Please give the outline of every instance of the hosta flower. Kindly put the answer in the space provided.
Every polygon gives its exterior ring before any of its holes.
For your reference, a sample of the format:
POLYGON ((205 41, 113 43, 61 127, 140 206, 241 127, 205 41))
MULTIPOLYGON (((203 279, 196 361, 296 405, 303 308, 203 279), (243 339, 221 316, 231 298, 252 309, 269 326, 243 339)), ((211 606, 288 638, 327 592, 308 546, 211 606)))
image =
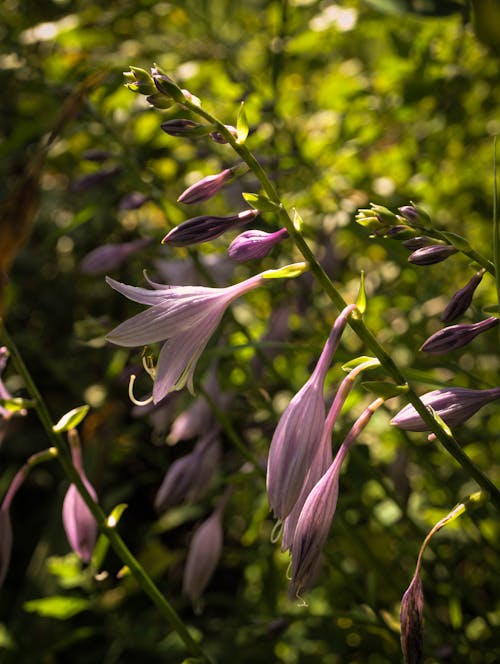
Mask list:
POLYGON ((409 664, 413 662, 417 663, 422 661, 423 647, 423 618, 424 598, 422 584, 419 572, 417 571, 403 597, 401 602, 400 613, 401 636, 400 640, 405 663, 409 664))
POLYGON ((24 481, 28 471, 26 464, 15 475, 5 495, 0 508, 0 586, 2 585, 7 574, 10 562, 12 550, 12 529, 10 515, 10 508, 12 500, 24 481))
POLYGON ((334 353, 339 343, 349 315, 355 307, 350 304, 337 318, 317 364, 311 376, 291 401, 281 417, 273 436, 269 452, 267 471, 267 490, 270 507, 278 519, 283 519, 290 513, 300 494, 309 469, 318 448, 325 420, 325 409, 323 393, 324 381, 334 353))
MULTIPOLYGON (((0 404, 0 445, 1 445, 7 432, 8 425, 12 417, 17 416, 23 416, 27 413, 26 409, 21 409, 13 411, 0 404)), ((9 350, 5 347, 0 347, 0 399, 7 400, 11 399, 12 396, 5 386, 1 376, 2 373, 5 368, 9 355, 9 350)))
POLYGON ((416 250, 408 257, 408 261, 413 264, 421 266, 425 266, 438 263, 443 261, 458 251, 456 248, 450 245, 429 245, 416 250))
POLYGON ((227 183, 233 179, 234 175, 234 169, 228 168, 217 174, 208 176, 188 187, 178 198, 178 202, 186 204, 192 204, 206 201, 213 197, 227 183))
POLYGON ((455 350, 464 346, 474 339, 477 335, 498 325, 500 319, 494 317, 490 317, 475 324, 460 324, 447 327, 435 333, 425 341, 420 350, 430 353, 439 354, 455 350))
POLYGON ((288 233, 287 229, 283 228, 273 233, 269 233, 258 230, 251 230, 245 231, 236 237, 230 245, 228 249, 228 255, 233 259, 239 261, 244 261, 261 258, 265 256, 270 252, 272 248, 284 238, 288 237, 288 233))
POLYGON ((150 244, 152 240, 146 239, 140 239, 124 243, 106 244, 100 246, 90 252, 85 256, 80 264, 80 271, 86 274, 102 274, 116 269, 132 255, 150 244))
MULTIPOLYGON (((95 519, 74 484, 71 484, 64 499, 62 514, 63 525, 70 545, 74 552, 85 562, 89 562, 95 547, 98 529, 95 519)), ((72 457, 74 466, 78 472, 83 483, 94 500, 98 500, 96 493, 86 476, 83 466, 80 446, 77 437, 70 435, 72 457)))
MULTIPOLYGON (((424 405, 433 409, 448 426, 453 427, 461 424, 471 417, 481 408, 488 403, 500 397, 500 387, 482 390, 476 390, 465 388, 447 388, 435 390, 425 394, 420 398, 424 405)), ((429 431, 429 427, 410 403, 392 418, 390 423, 404 430, 415 431, 429 431)))
POLYGON ((189 219, 173 228, 163 239, 161 243, 176 247, 183 247, 201 243, 213 240, 219 237, 227 231, 241 224, 247 223, 255 219, 259 214, 259 210, 245 210, 237 214, 223 217, 219 216, 207 215, 200 216, 189 219))
POLYGON ((460 289, 454 294, 441 316, 440 319, 443 323, 450 323, 464 313, 470 305, 475 291, 482 279, 485 270, 481 270, 472 276, 472 277, 464 287, 460 289))
MULTIPOLYGON (((272 271, 266 271, 235 285, 223 288, 213 288, 201 286, 168 286, 151 282, 152 290, 123 284, 108 277, 107 284, 133 301, 148 305, 149 309, 136 315, 118 326, 106 336, 110 342, 127 347, 137 347, 164 341, 157 363, 153 388, 153 400, 156 404, 171 391, 180 390, 186 383, 189 390, 193 392, 193 376, 197 361, 215 330, 230 303, 244 294, 258 287, 272 271)), ((286 267, 277 272, 286 276, 286 267)))

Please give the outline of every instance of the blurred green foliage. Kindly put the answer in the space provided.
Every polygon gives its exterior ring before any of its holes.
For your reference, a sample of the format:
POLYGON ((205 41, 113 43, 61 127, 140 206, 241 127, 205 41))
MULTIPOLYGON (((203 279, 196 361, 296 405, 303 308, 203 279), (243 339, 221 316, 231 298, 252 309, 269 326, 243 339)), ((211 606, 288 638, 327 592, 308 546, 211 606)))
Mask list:
MULTIPOLYGON (((157 281, 175 282, 186 267, 193 267, 191 283, 227 285, 264 269, 301 259, 286 241, 258 263, 228 267, 224 254, 230 234, 190 252, 160 246, 167 229, 195 214, 229 214, 246 207, 240 193, 260 190, 250 174, 193 210, 174 202, 187 185, 236 162, 229 148, 204 139, 187 140, 163 134, 160 122, 187 114, 176 107, 160 112, 123 86, 122 72, 132 65, 148 69, 155 61, 227 124, 235 125, 240 102, 244 101, 251 134, 246 142, 270 175, 287 205, 299 210, 309 242, 348 302, 356 300, 361 269, 366 272, 367 324, 422 392, 447 384, 478 388, 498 386, 498 334, 490 331, 462 351, 430 358, 417 351, 425 339, 440 327, 439 316, 453 293, 464 285, 475 269, 461 254, 433 267, 408 266, 406 249, 397 241, 374 239, 352 221, 357 210, 372 201, 395 209, 413 199, 444 229, 463 234, 475 249, 491 258, 493 136, 500 132, 499 59, 474 34, 463 3, 287 0, 216 0, 88 2, 5 0, 0 5, 0 71, 1 91, 0 196, 8 201, 30 161, 63 114, 67 121, 49 151, 40 178, 40 205, 31 236, 14 263, 7 290, 7 324, 56 420, 85 401, 92 407, 81 428, 87 472, 107 513, 119 503, 129 504, 119 524, 121 534, 217 662, 305 664, 375 664, 400 661, 398 625, 399 601, 411 578, 421 542, 432 525, 476 487, 441 448, 421 434, 405 434, 390 427, 389 420, 399 401, 378 412, 352 454, 341 482, 339 505, 318 583, 306 596, 307 608, 287 595, 287 558, 269 538, 273 526, 261 475, 250 468, 225 434, 223 462, 206 501, 158 517, 153 510, 154 495, 171 461, 192 449, 193 441, 164 445, 172 419, 194 400, 186 391, 169 398, 161 423, 139 415, 127 398, 127 376, 140 362, 140 349, 130 352, 104 344, 103 334, 139 309, 106 287, 102 274, 83 274, 80 261, 98 246, 149 237, 154 241, 110 273, 122 282, 144 286, 143 268, 157 281), (183 565, 191 534, 229 481, 236 488, 226 513, 224 554, 204 597, 202 613, 195 613, 180 593, 183 565), (71 114, 63 104, 96 72, 102 76, 71 114), (142 208, 127 211, 119 205, 134 190, 150 197, 142 208)), ((66 483, 56 464, 35 469, 13 504, 14 554, 1 597, 0 661, 56 663, 181 662, 185 653, 177 636, 172 634, 131 577, 117 578, 121 563, 110 553, 96 579, 69 554, 59 516, 66 483)), ((198 387, 215 357, 219 390, 234 394, 228 416, 239 437, 263 463, 280 412, 306 379, 337 312, 308 275, 249 294, 225 318, 218 338, 203 355, 195 375, 198 387), (264 364, 255 349, 268 331, 273 335, 261 349, 274 352, 264 364), (284 331, 278 331, 277 312, 287 319, 284 331)), ((495 662, 500 655, 498 515, 487 506, 438 534, 424 560, 426 662, 495 662)), ((455 433, 469 455, 495 481, 500 480, 499 408, 493 403, 455 433)), ((27 457, 48 444, 34 414, 15 421, 2 448, 1 492, 27 457)), ((348 330, 329 376, 330 394, 341 376, 340 364, 367 351, 348 330)), ((494 281, 486 275, 464 320, 476 322, 496 299, 494 281)), ((340 440, 367 402, 367 393, 357 387, 336 426, 335 441, 340 440)), ((13 369, 3 376, 12 392, 25 393, 13 369)), ((257 227, 276 231, 274 214, 264 212, 257 227)), ((141 375, 138 393, 147 392, 148 379, 141 375)))

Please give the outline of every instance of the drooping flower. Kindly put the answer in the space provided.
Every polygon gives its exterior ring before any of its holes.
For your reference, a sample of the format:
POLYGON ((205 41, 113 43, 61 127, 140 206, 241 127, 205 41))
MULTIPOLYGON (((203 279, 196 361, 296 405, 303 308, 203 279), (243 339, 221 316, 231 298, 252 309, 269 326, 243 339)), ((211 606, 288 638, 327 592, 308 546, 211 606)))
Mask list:
MULTIPOLYGON (((448 426, 453 427, 461 424, 471 417, 481 408, 488 403, 500 397, 500 387, 482 390, 476 390, 465 388, 445 388, 432 391, 421 396, 421 400, 425 406, 432 408, 448 426)), ((405 430, 422 432, 429 431, 429 427, 410 403, 392 418, 391 424, 405 430)))
POLYGON ((292 399, 281 417, 273 436, 269 452, 267 471, 267 490, 270 507, 278 519, 283 519, 290 513, 300 494, 308 471, 316 453, 321 437, 325 420, 325 409, 323 391, 325 377, 349 316, 356 307, 349 304, 337 318, 313 373, 296 395, 292 399))
POLYGON ((269 233, 258 230, 251 230, 245 231, 236 237, 230 245, 228 249, 228 254, 233 260, 240 261, 244 261, 262 258, 268 254, 274 246, 284 238, 288 237, 288 232, 285 227, 273 233, 269 233))
POLYGON ((444 328, 435 333, 425 341, 420 350, 430 353, 439 354, 450 352, 466 345, 478 335, 483 332, 497 326, 500 319, 493 317, 488 318, 473 324, 458 324, 444 328))
POLYGON ((413 578, 401 601, 400 613, 401 635, 400 641, 405 664, 416 664, 422 661, 423 643, 423 616, 424 598, 422 584, 418 568, 413 578))
POLYGON ((223 217, 210 215, 204 215, 192 218, 185 221, 175 227, 163 238, 162 243, 175 247, 183 247, 197 244, 213 240, 219 237, 227 231, 241 224, 247 223, 255 219, 259 214, 258 210, 250 209, 252 210, 245 210, 237 214, 223 217))
POLYGON ((475 291, 482 279, 485 270, 483 269, 472 276, 466 285, 455 293, 446 307, 441 316, 440 319, 443 323, 450 323, 464 313, 470 305, 475 291))
POLYGON ((352 445, 361 432, 365 428, 376 409, 382 405, 383 399, 377 399, 370 404, 356 421, 344 440, 330 466, 308 495, 300 514, 295 530, 291 547, 292 558, 291 579, 291 589, 297 596, 310 585, 311 580, 317 569, 318 561, 328 536, 336 509, 339 490, 339 481, 342 465, 352 445))
POLYGON ((215 470, 218 465, 221 454, 221 446, 217 430, 212 430, 205 434, 197 443, 192 452, 179 458, 171 464, 156 495, 154 503, 155 509, 162 513, 174 506, 199 500, 204 495, 210 484, 215 470))
MULTIPOLYGON (((168 286, 151 282, 152 290, 123 284, 108 277, 107 282, 110 286, 131 300, 150 306, 147 310, 136 315, 113 329, 106 337, 110 342, 127 347, 137 347, 164 341, 157 363, 153 388, 153 400, 156 404, 171 391, 180 390, 186 383, 189 390, 193 393, 193 377, 196 363, 231 302, 262 284, 265 279, 271 275, 273 271, 266 271, 237 284, 223 288, 213 288, 201 286, 168 286)), ((276 271, 277 276, 290 276, 286 272, 286 267, 276 271)), ((291 276, 295 276, 305 269, 302 264, 300 269, 291 276)))
POLYGON ((178 198, 178 202, 186 204, 194 204, 208 200, 218 193, 223 186, 234 178, 234 169, 228 168, 214 175, 207 176, 187 188, 178 198))
MULTIPOLYGON (((95 519, 74 484, 71 484, 64 499, 62 514, 63 525, 70 545, 74 552, 85 562, 89 562, 95 547, 98 529, 95 519)), ((90 495, 96 502, 97 498, 95 490, 90 483, 84 471, 80 446, 76 431, 69 431, 69 436, 73 463, 90 495)))
POLYGON ((424 266, 435 264, 443 261, 458 251, 456 248, 450 245, 435 245, 426 246, 412 252, 408 258, 409 262, 415 265, 424 266))
POLYGON ((0 586, 2 586, 9 568, 12 550, 12 529, 10 515, 10 509, 11 503, 15 495, 23 483, 29 470, 28 464, 25 464, 15 475, 5 495, 0 508, 0 586))

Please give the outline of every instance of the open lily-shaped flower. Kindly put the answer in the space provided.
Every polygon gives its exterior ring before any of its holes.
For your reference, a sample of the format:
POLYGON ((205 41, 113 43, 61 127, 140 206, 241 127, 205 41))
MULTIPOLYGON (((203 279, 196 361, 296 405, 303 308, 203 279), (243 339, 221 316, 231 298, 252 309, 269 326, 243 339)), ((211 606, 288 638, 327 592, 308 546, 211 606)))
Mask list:
POLYGON ((106 336, 110 342, 127 347, 136 347, 164 341, 157 363, 153 388, 153 401, 158 404, 170 391, 180 390, 187 384, 189 390, 194 393, 193 378, 196 363, 219 323, 229 304, 244 294, 258 287, 267 278, 286 276, 298 276, 305 268, 305 264, 299 264, 299 268, 289 266, 274 271, 270 270, 252 277, 235 285, 223 288, 215 288, 200 286, 170 286, 149 282, 153 289, 147 289, 123 284, 108 277, 107 282, 110 286, 131 300, 151 306, 147 310, 134 316, 118 326, 106 336))

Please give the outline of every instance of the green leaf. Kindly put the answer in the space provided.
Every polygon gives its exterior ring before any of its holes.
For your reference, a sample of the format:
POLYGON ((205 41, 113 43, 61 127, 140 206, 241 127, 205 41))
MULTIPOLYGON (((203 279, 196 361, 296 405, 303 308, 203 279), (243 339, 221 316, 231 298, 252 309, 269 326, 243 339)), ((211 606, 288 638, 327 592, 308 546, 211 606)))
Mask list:
POLYGON ((495 305, 489 305, 485 307, 482 308, 482 310, 486 313, 491 313, 496 314, 500 313, 500 309, 499 305, 495 305))
POLYGON ((308 268, 306 262, 300 262, 285 266, 281 268, 264 271, 261 276, 266 279, 289 278, 294 278, 304 273, 308 268))
POLYGON ((14 413, 30 408, 34 407, 36 405, 34 400, 29 400, 21 398, 10 398, 8 399, 0 399, 0 405, 10 412, 14 413))
POLYGON ((368 391, 376 395, 385 399, 389 399, 407 392, 409 388, 405 385, 396 385, 383 381, 366 381, 361 383, 362 387, 368 391))
POLYGON ((346 363, 341 367, 343 371, 348 372, 360 365, 366 362, 372 361, 374 367, 381 365, 378 359, 373 357, 367 356, 360 356, 346 363))
POLYGON ((236 128, 237 132, 237 144, 244 144, 249 132, 248 121, 247 123, 246 113, 244 109, 244 102, 241 102, 240 108, 238 113, 237 120, 236 128))
POLYGON ((461 251, 466 252, 471 250, 470 244, 461 236, 455 233, 445 231, 441 233, 454 247, 461 251))
POLYGON ((302 218, 295 208, 293 210, 293 217, 292 222, 294 227, 297 232, 301 233, 303 229, 304 225, 303 219, 302 218))
POLYGON ((367 304, 365 288, 365 274, 362 269, 360 277, 360 284, 358 296, 356 302, 356 307, 362 316, 366 310, 366 304, 367 304))
POLYGON ((255 209, 262 211, 274 212, 275 213, 280 210, 280 205, 272 201, 266 196, 254 193, 245 192, 241 194, 245 201, 255 209))
POLYGON ((72 429, 76 428, 85 417, 90 409, 89 405, 86 404, 71 410, 61 417, 57 424, 53 426, 53 431, 59 433, 72 429))
POLYGON ((61 596, 56 595, 51 597, 32 600, 24 603, 23 608, 28 612, 35 613, 43 617, 48 617, 63 620, 68 619, 90 608, 91 604, 90 600, 81 597, 61 596))

